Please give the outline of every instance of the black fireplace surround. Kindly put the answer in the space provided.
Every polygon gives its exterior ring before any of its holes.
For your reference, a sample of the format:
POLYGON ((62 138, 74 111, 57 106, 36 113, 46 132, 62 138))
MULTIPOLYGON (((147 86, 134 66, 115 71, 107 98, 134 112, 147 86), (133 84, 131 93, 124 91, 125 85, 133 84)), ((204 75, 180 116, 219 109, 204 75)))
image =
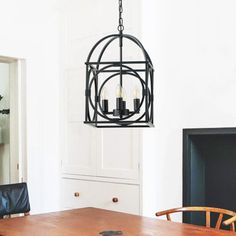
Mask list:
MULTIPOLYGON (((236 128, 206 128, 202 129, 184 129, 183 132, 183 206, 205 206, 223 208, 236 211, 236 128)), ((183 222, 201 225, 205 225, 205 218, 204 214, 198 213, 185 213, 183 217, 183 222)), ((212 217, 213 224, 217 216, 212 217)))

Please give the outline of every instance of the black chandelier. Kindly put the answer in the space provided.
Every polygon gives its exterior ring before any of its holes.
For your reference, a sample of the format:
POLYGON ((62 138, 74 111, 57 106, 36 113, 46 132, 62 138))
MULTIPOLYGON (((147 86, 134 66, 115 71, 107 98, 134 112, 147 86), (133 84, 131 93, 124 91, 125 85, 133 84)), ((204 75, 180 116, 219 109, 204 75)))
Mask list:
POLYGON ((133 36, 123 33, 124 29, 122 15, 123 11, 122 0, 119 0, 119 24, 118 29, 119 33, 106 36, 97 42, 89 53, 86 63, 86 67, 85 114, 85 124, 89 124, 99 128, 110 128, 153 127, 153 86, 154 70, 152 62, 147 52, 139 40, 133 36), (129 46, 134 52, 133 54, 140 58, 140 54, 142 56, 142 60, 124 59, 125 46, 129 46), (107 60, 106 58, 114 57, 115 48, 118 48, 118 60, 107 60), (133 96, 129 99, 126 98, 126 90, 133 90, 133 96), (113 96, 109 97, 107 91, 112 92, 113 96), (111 47, 112 53, 110 56, 108 52, 111 47))

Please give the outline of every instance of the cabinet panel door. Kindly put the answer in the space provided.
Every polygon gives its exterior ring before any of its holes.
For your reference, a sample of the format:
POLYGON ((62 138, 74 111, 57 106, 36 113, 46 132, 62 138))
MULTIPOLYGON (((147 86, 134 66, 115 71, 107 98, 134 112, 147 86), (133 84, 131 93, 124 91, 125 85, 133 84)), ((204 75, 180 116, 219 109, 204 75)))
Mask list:
POLYGON ((96 163, 95 154, 96 150, 94 141, 95 137, 92 128, 86 126, 82 123, 69 123, 67 127, 66 155, 64 157, 62 163, 62 173, 65 174, 91 175, 96 175, 96 163))
POLYGON ((88 126, 83 124, 84 112, 84 80, 78 79, 84 74, 82 69, 75 69, 73 70, 68 70, 65 74, 65 78, 64 82, 65 86, 65 94, 64 109, 65 113, 64 126, 64 133, 63 137, 64 143, 62 143, 63 148, 62 167, 62 173, 65 174, 92 175, 96 175, 96 143, 95 130, 88 126))
POLYGON ((101 132, 101 136, 99 148, 100 148, 97 165, 97 175, 100 176, 117 178, 124 179, 130 179, 137 180, 139 177, 139 162, 141 149, 140 146, 140 131, 136 130, 124 129, 106 129, 101 132))

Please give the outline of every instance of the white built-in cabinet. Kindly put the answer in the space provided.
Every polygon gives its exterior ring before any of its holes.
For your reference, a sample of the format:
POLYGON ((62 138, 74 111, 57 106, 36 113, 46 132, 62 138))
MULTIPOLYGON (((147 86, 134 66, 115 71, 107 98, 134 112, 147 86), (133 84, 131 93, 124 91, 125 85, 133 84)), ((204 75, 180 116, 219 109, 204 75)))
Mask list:
POLYGON ((139 131, 124 129, 119 130, 117 129, 107 129, 102 131, 95 128, 92 128, 80 122, 73 122, 73 125, 68 121, 67 128, 67 141, 65 142, 66 146, 66 154, 62 161, 62 170, 63 174, 82 175, 87 176, 108 177, 112 178, 137 181, 139 178, 139 160, 140 150, 139 131))
POLYGON ((85 179, 82 180, 78 179, 63 178, 62 183, 63 189, 64 191, 62 200, 64 209, 78 208, 89 207, 97 207, 99 208, 136 214, 140 214, 140 203, 139 196, 140 192, 139 185, 131 184, 119 183, 104 181, 85 179))
MULTIPOLYGON (((61 114, 65 114, 61 118, 61 205, 62 209, 80 208, 89 206, 137 214, 141 212, 141 205, 140 164, 141 154, 140 130, 130 129, 97 129, 83 124, 85 107, 84 108, 85 92, 85 62, 89 51, 96 41, 105 35, 115 33, 117 29, 117 3, 110 0, 98 1, 88 0, 84 1, 78 0, 72 0, 69 5, 67 1, 61 0, 61 22, 63 26, 61 29, 61 67, 61 104, 62 110, 61 114), (104 5, 108 10, 104 18, 104 5)), ((137 0, 131 0, 126 2, 125 6, 130 13, 126 17, 127 22, 126 26, 130 33, 137 35, 139 25, 139 20, 138 11, 133 11, 133 5, 137 6, 137 0)))
POLYGON ((89 127, 78 121, 79 122, 67 123, 67 131, 66 154, 62 160, 62 209, 68 209, 86 207, 95 207, 119 211, 136 214, 140 214, 141 209, 140 202, 140 183, 139 179, 140 173, 140 139, 139 131, 126 129, 111 129, 101 130, 89 127))

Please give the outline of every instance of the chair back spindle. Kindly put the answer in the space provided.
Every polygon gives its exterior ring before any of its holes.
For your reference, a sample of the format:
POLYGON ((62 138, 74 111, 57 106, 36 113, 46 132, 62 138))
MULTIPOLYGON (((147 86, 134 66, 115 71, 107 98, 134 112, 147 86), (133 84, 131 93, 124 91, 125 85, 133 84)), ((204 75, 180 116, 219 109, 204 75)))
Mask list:
POLYGON ((223 225, 228 226, 230 226, 231 230, 234 231, 235 231, 235 228, 236 216, 233 216, 233 217, 229 219, 224 221, 223 224, 223 225))
POLYGON ((234 222, 236 222, 236 212, 220 208, 206 207, 183 207, 181 208, 175 208, 164 211, 158 212, 157 211, 156 216, 161 216, 166 215, 167 220, 170 221, 171 221, 171 219, 170 215, 174 213, 183 212, 205 212, 206 219, 205 226, 207 227, 211 227, 211 213, 215 213, 219 214, 217 220, 216 224, 214 227, 214 228, 219 229, 221 228, 222 224, 226 226, 230 225, 230 230, 233 231, 235 231, 235 226, 234 222), (225 216, 233 217, 223 222, 222 223, 224 215, 225 216))

